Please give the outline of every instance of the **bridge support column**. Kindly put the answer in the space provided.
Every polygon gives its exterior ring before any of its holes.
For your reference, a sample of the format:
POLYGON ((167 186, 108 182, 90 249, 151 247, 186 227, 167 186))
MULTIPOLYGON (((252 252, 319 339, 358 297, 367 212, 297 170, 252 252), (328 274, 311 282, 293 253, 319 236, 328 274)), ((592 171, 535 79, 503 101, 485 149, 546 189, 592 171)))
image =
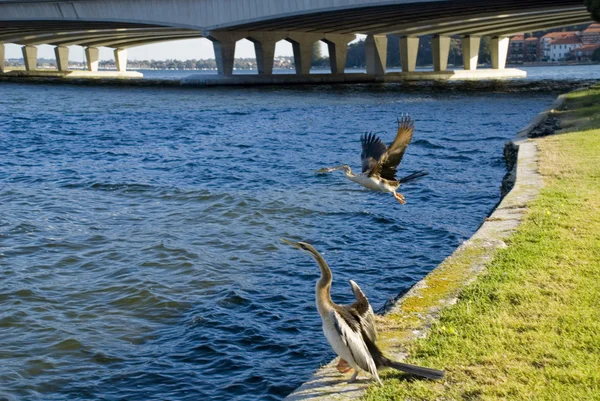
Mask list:
POLYGON ((476 70, 478 61, 478 57, 480 45, 480 37, 476 36, 464 36, 462 40, 463 63, 465 70, 476 70))
POLYGON ((0 43, 0 73, 4 73, 5 71, 5 47, 4 43, 0 43))
POLYGON ((450 37, 446 36, 439 36, 437 35, 432 38, 432 44, 433 66, 434 71, 446 71, 447 69, 448 60, 450 44, 450 37))
POLYGON ((505 68, 509 45, 509 37, 493 37, 491 40, 492 52, 491 56, 492 60, 492 69, 503 69, 505 68))
POLYGON ((279 40, 283 39, 282 35, 270 33, 253 33, 248 36, 247 39, 254 43, 258 74, 261 75, 272 75, 273 71, 274 55, 276 44, 279 40))
POLYGON ((217 67, 219 75, 224 75, 229 76, 233 75, 234 60, 235 50, 237 40, 231 39, 218 39, 220 40, 213 41, 213 45, 217 67))
POLYGON ((404 36, 400 38, 400 49, 402 72, 415 72, 419 45, 419 37, 404 36))
POLYGON ((115 49, 114 50, 114 54, 115 64, 117 71, 122 72, 126 72, 127 64, 127 49, 117 48, 115 49))
POLYGON ((219 75, 228 76, 234 75, 233 74, 235 50, 237 41, 244 38, 246 35, 240 32, 211 32, 205 35, 206 37, 213 42, 213 46, 214 50, 217 67, 219 75))
POLYGON ((87 64, 87 67, 88 71, 96 72, 98 71, 99 61, 99 49, 94 47, 86 47, 85 52, 87 64))
POLYGON ((254 44, 258 73, 260 75, 273 75, 274 54, 277 40, 273 39, 268 39, 258 40, 250 39, 254 44))
POLYGON ((309 74, 311 66, 313 46, 318 39, 312 35, 304 35, 300 34, 290 38, 289 38, 292 44, 296 74, 309 74))
POLYGON ((365 52, 367 75, 383 75, 386 73, 387 53, 387 46, 388 40, 386 35, 368 35, 365 42, 365 52))
POLYGON ((58 71, 68 71, 68 64, 69 48, 65 46, 58 46, 54 48, 54 49, 57 66, 58 71))
POLYGON ((25 65, 26 71, 35 71, 37 68, 37 46, 23 46, 22 49, 23 57, 25 65))
POLYGON ((331 71, 332 74, 343 74, 345 70, 346 60, 347 59, 348 43, 355 39, 356 35, 339 35, 329 34, 322 40, 327 44, 328 48, 331 71))

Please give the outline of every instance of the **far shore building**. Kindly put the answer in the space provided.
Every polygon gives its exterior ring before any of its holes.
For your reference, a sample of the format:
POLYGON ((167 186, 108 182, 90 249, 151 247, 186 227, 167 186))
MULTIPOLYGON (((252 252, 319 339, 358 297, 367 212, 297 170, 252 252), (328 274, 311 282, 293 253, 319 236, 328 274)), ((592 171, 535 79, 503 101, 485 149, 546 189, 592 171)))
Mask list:
POLYGON ((595 44, 600 44, 600 23, 594 23, 596 24, 591 24, 588 28, 581 32, 581 40, 584 45, 595 44))
POLYGON ((549 43, 550 53, 549 57, 550 61, 563 61, 568 59, 571 52, 572 51, 583 46, 579 37, 570 37, 568 38, 563 38, 554 40, 549 43))
POLYGON ((575 49, 571 51, 570 58, 571 58, 577 61, 585 61, 587 62, 592 61, 592 56, 595 51, 600 48, 600 43, 598 44, 585 44, 580 47, 575 49))
POLYGON ((539 50, 539 39, 535 37, 530 37, 525 39, 524 52, 524 62, 534 62, 539 61, 539 56, 538 58, 539 50))
POLYGON ((564 54, 564 50, 566 49, 565 45, 570 44, 569 51, 575 48, 574 44, 579 43, 581 46, 580 32, 568 31, 570 32, 552 32, 546 34, 540 38, 540 55, 544 60, 553 61, 564 60, 565 56, 557 58, 560 53, 564 54), (565 40, 570 43, 561 43, 559 47, 551 46, 560 40, 565 40))
POLYGON ((586 29, 580 32, 576 31, 551 32, 545 34, 539 38, 530 34, 519 34, 515 35, 510 38, 507 60, 508 63, 517 64, 533 62, 592 61, 592 55, 594 51, 600 47, 600 23, 595 23, 589 25, 586 29))
POLYGON ((516 35, 510 38, 507 62, 516 64, 526 62, 534 62, 538 61, 538 50, 539 42, 538 38, 534 37, 525 38, 525 35, 516 35))
POLYGON ((507 59, 507 63, 522 63, 524 60, 524 56, 525 40, 524 35, 516 35, 510 38, 507 59))

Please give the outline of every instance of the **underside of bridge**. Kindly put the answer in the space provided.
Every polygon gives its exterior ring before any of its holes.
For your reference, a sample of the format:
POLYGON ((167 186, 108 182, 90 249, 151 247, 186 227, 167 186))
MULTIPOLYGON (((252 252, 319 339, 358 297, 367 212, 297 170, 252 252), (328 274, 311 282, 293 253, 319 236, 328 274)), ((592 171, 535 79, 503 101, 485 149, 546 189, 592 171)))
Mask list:
POLYGON ((113 47, 118 71, 126 71, 126 49, 156 42, 205 37, 213 42, 219 75, 232 75, 236 41, 246 38, 254 42, 260 76, 272 74, 275 43, 283 39, 292 43, 297 74, 309 74, 313 42, 323 40, 328 46, 333 74, 343 74, 346 57, 347 44, 355 38, 355 34, 366 34, 367 75, 385 75, 387 35, 399 35, 403 73, 415 70, 420 35, 433 35, 434 71, 444 71, 447 67, 450 36, 461 35, 465 70, 476 69, 480 37, 492 37, 492 63, 494 69, 503 69, 508 48, 508 35, 591 22, 590 16, 580 0, 466 0, 432 1, 423 0, 375 1, 309 1, 309 8, 292 12, 280 8, 268 10, 269 1, 261 0, 240 3, 240 11, 235 10, 236 1, 230 2, 232 10, 223 10, 223 3, 214 2, 216 10, 206 10, 209 1, 191 0, 153 0, 147 9, 137 0, 138 8, 126 7, 129 0, 118 2, 114 0, 77 0, 52 2, 25 0, 0 0, 0 72, 4 72, 4 43, 21 44, 27 70, 36 70, 37 45, 54 45, 59 71, 68 70, 68 45, 84 46, 90 71, 98 70, 98 47, 113 47), (344 6, 331 7, 342 3, 349 3, 344 6))

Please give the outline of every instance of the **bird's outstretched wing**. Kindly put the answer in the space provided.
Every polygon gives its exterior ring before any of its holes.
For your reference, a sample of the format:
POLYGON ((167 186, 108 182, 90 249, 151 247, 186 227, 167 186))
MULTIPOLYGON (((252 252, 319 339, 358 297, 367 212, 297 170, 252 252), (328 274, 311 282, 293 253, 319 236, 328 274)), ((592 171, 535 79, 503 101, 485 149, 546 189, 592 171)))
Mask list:
POLYGON ((355 297, 356 301, 349 306, 350 310, 354 310, 356 314, 356 317, 359 322, 363 335, 369 338, 372 342, 376 342, 377 336, 377 332, 375 322, 375 318, 373 310, 367 298, 358 285, 353 280, 349 280, 353 292, 355 297))
POLYGON ((361 140, 362 150, 361 155, 362 171, 363 173, 373 169, 377 164, 382 155, 386 152, 387 148, 384 142, 373 133, 367 133, 361 136, 361 140))
POLYGON ((375 167, 371 170, 370 175, 377 175, 388 180, 396 180, 395 175, 397 167, 400 163, 407 147, 412 139, 414 128, 414 122, 409 115, 404 115, 398 119, 398 129, 397 134, 393 142, 379 160, 375 167))
MULTIPOLYGON (((351 316, 342 308, 330 310, 329 315, 333 322, 337 333, 344 346, 347 347, 357 365, 362 369, 376 376, 377 368, 358 326, 351 316)), ((327 339, 331 342, 334 339, 327 339)))

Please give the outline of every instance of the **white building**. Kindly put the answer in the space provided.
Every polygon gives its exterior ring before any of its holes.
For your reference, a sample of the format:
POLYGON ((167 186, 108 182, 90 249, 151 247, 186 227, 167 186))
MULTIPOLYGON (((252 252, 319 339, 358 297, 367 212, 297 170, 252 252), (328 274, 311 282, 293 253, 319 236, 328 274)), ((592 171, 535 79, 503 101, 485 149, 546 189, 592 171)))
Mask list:
POLYGON ((551 56, 551 49, 550 44, 557 40, 564 39, 575 39, 579 40, 579 32, 567 31, 569 32, 554 32, 548 33, 540 38, 540 49, 543 53, 539 55, 539 57, 550 61, 554 59, 551 56))
POLYGON ((571 51, 580 47, 583 45, 579 37, 575 38, 563 38, 554 40, 549 43, 549 57, 550 61, 562 61, 566 59, 571 51))

